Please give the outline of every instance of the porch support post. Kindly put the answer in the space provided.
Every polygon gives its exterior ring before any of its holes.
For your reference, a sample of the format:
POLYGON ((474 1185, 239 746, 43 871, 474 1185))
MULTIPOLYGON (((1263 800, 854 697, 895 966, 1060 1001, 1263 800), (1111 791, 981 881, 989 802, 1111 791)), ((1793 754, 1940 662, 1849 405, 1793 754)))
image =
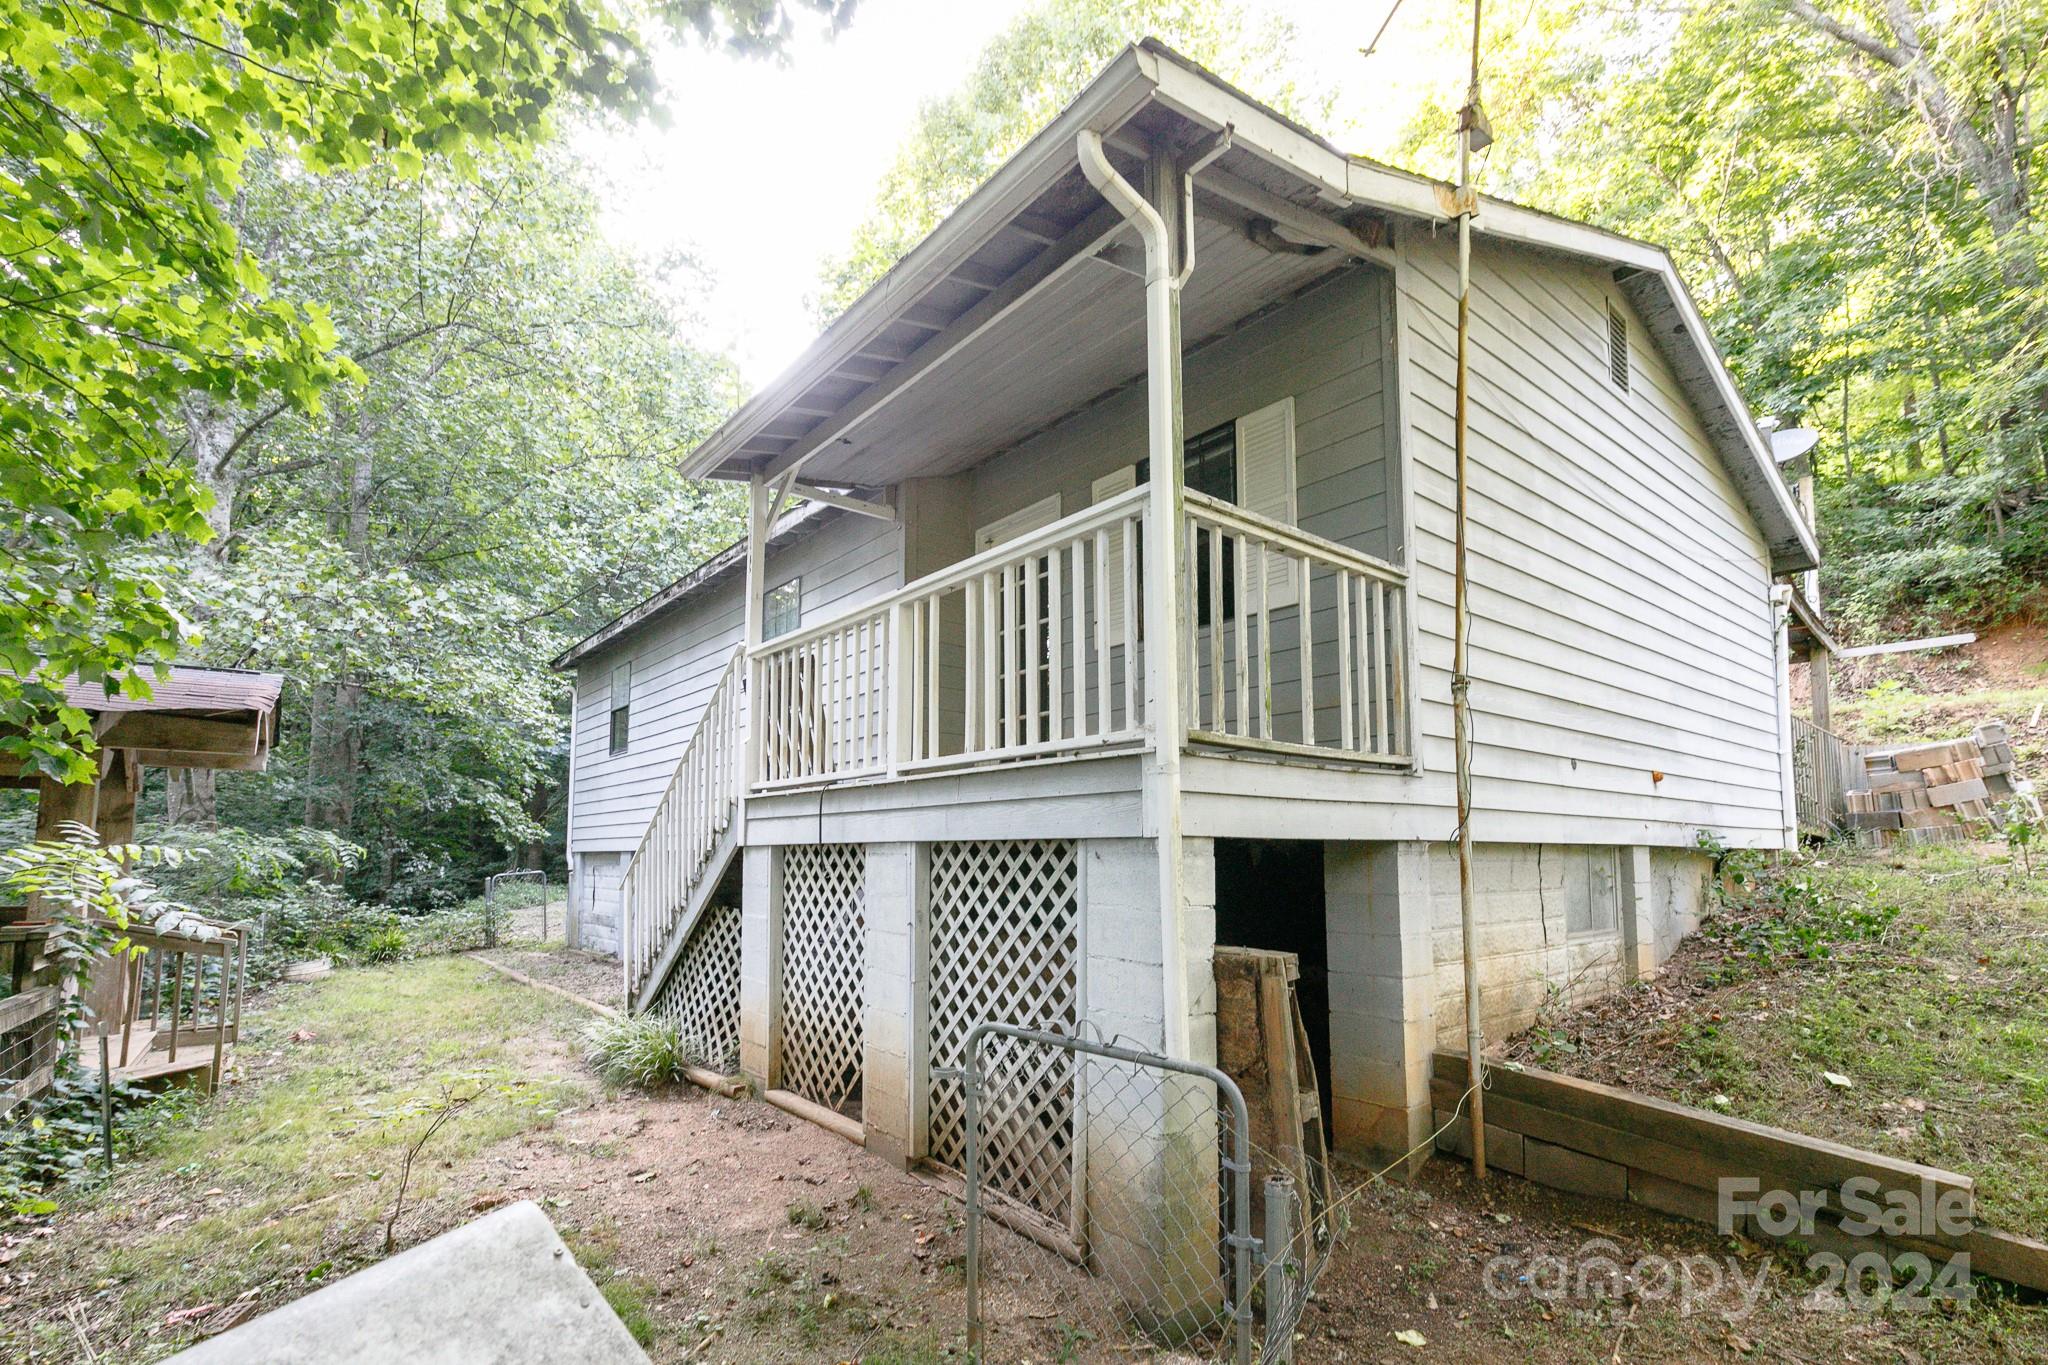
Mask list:
POLYGON ((867 1151, 905 1169, 925 1154, 929 990, 926 970, 929 914, 929 843, 868 844, 865 850, 863 1056, 862 1120, 867 1151))
POLYGON ((752 846, 743 849, 741 943, 741 1019, 740 1068, 759 1091, 779 1084, 779 1066, 783 905, 783 851, 780 847, 752 846))
POLYGON ((746 795, 759 778, 762 735, 762 700, 757 666, 752 656, 763 640, 764 626, 765 560, 769 530, 770 492, 766 477, 758 470, 750 475, 748 487, 747 551, 744 585, 743 642, 747 657, 743 672, 746 682, 746 723, 743 772, 740 787, 741 840, 744 844, 746 795))
POLYGON ((1188 957, 1184 949, 1180 775, 1182 717, 1179 651, 1183 418, 1178 274, 1183 254, 1183 170, 1170 154, 1155 151, 1146 162, 1142 196, 1117 172, 1105 155, 1099 133, 1087 129, 1077 136, 1077 153, 1085 176, 1138 230, 1144 241, 1147 339, 1147 416, 1150 489, 1144 537, 1146 720, 1153 741, 1144 778, 1147 819, 1155 839, 1162 937, 1166 1054, 1186 1058, 1190 1049, 1188 957))

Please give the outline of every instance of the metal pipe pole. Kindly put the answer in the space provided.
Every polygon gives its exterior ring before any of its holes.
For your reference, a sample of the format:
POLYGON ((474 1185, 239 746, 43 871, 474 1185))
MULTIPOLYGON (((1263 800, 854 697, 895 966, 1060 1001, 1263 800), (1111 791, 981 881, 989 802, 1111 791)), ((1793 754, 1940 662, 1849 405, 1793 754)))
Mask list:
POLYGON ((1470 1107, 1472 1166, 1476 1178, 1486 1176, 1483 1050, 1472 862, 1472 799, 1468 573, 1468 369, 1471 220, 1477 204, 1471 177, 1471 158, 1480 121, 1479 56, 1481 0, 1474 0, 1470 83, 1466 105, 1460 116, 1459 181, 1456 202, 1458 213, 1458 287, 1455 420, 1455 525, 1453 697, 1459 880, 1470 1107))

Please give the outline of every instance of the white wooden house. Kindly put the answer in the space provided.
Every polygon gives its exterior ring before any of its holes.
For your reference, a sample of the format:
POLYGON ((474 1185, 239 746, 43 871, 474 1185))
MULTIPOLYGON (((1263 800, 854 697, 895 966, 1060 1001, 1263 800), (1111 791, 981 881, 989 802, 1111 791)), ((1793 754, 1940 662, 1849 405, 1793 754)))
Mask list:
MULTIPOLYGON (((1455 254, 1447 186, 1346 155, 1158 45, 1127 52, 687 461, 687 474, 749 483, 750 537, 563 655, 576 680, 570 844, 576 934, 617 954, 633 1007, 668 1011, 772 1094, 900 1161, 959 1161, 958 1087, 933 1075, 984 1017, 1081 1028, 1197 1059, 1214 1053, 1213 947, 1236 944, 1296 951, 1337 1139, 1398 1152, 1429 1131, 1428 1051, 1462 1032, 1450 705, 1455 254)), ((1702 841, 1774 849, 1791 838, 1783 621, 1772 583, 1815 562, 1815 547, 1665 251, 1584 225, 1485 199, 1474 222, 1470 483, 1477 869, 1489 1035, 1527 1022, 1552 992, 1593 993, 1655 967, 1694 922, 1706 881, 1702 841)), ((1042 1138, 1055 1153, 1072 1145, 1073 1108, 1050 1106, 1042 1138)))

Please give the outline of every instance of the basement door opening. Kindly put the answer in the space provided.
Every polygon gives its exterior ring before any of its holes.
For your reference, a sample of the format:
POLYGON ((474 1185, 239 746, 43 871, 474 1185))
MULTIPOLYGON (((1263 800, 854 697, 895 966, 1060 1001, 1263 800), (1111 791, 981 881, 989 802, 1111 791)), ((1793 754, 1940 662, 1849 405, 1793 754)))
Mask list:
POLYGON ((1323 1113, 1332 1113, 1327 929, 1324 872, 1324 845, 1319 841, 1219 838, 1215 840, 1216 944, 1295 953, 1301 970, 1296 992, 1314 1060, 1323 1113))

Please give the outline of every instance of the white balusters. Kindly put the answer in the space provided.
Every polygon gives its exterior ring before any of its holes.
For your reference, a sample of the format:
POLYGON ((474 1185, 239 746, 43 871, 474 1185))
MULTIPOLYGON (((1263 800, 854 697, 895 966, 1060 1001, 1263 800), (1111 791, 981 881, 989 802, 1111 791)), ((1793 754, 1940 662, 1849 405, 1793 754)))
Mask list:
POLYGON ((1194 741, 1319 753, 1393 764, 1408 763, 1403 622, 1406 575, 1395 566, 1199 493, 1188 492, 1184 527, 1188 585, 1181 623, 1186 642, 1189 729, 1194 741), (1299 603, 1274 606, 1268 601, 1269 582, 1287 580, 1277 569, 1284 564, 1298 577, 1299 603))
POLYGON ((623 879, 621 944, 628 995, 645 985, 646 974, 662 955, 722 836, 735 819, 740 791, 740 678, 744 655, 736 650, 715 686, 623 879))

